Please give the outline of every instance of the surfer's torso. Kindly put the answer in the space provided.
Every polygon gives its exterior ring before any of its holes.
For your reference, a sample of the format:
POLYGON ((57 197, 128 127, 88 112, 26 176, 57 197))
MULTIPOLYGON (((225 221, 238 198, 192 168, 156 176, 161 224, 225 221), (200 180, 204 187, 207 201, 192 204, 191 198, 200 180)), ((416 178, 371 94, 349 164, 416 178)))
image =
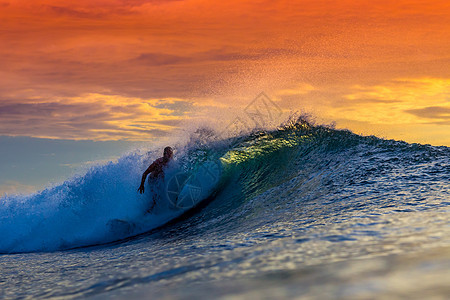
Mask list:
POLYGON ((153 162, 150 166, 149 168, 151 172, 150 174, 150 178, 154 179, 165 176, 164 175, 164 167, 168 164, 169 160, 165 160, 164 157, 161 157, 153 162))
POLYGON ((145 186, 144 186, 146 178, 150 173, 150 178, 155 179, 156 179, 163 176, 164 168, 170 161, 171 160, 173 155, 173 151, 170 147, 166 147, 164 150, 164 156, 154 161, 147 169, 143 174, 141 180, 141 184, 138 190, 141 194, 145 192, 145 186))

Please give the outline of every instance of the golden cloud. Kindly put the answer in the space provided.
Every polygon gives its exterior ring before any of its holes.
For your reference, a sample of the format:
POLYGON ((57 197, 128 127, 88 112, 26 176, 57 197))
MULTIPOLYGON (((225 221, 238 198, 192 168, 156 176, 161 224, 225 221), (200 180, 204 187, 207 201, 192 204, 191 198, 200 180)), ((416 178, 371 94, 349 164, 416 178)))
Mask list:
POLYGON ((0 103, 0 135, 8 135, 15 136, 19 135, 46 138, 108 140, 124 139, 129 140, 142 140, 165 135, 176 127, 181 120, 185 119, 193 103, 180 99, 146 99, 113 95, 108 95, 91 93, 76 97, 64 98, 41 99, 37 98, 24 100, 5 100, 0 103))
POLYGON ((381 85, 369 86, 354 86, 353 91, 343 97, 346 101, 344 101, 342 106, 330 110, 330 114, 337 115, 350 120, 364 122, 374 124, 395 125, 408 124, 424 124, 449 121, 445 111, 450 110, 450 79, 434 78, 420 78, 418 79, 400 79, 391 81, 381 85))

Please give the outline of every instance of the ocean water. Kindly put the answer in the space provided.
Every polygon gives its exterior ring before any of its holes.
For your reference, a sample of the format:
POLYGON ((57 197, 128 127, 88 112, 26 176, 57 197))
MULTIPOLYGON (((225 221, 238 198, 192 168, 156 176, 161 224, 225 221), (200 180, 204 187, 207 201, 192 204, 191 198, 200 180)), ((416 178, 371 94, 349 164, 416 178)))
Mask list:
POLYGON ((151 160, 156 158, 156 152, 137 152, 125 155, 116 162, 92 167, 87 173, 32 195, 9 195, 0 199, 0 299, 63 299, 81 298, 104 299, 183 299, 240 298, 271 299, 275 298, 330 299, 449 299, 450 289, 450 149, 360 136, 347 131, 318 126, 300 120, 270 131, 258 131, 221 141, 210 138, 215 135, 207 130, 199 130, 189 143, 176 147, 177 161, 171 164, 163 181, 148 184, 144 197, 136 191, 142 172, 151 160), (145 213, 151 203, 154 193, 159 202, 151 213, 145 213), (189 190, 180 201, 182 186, 188 186, 189 190))

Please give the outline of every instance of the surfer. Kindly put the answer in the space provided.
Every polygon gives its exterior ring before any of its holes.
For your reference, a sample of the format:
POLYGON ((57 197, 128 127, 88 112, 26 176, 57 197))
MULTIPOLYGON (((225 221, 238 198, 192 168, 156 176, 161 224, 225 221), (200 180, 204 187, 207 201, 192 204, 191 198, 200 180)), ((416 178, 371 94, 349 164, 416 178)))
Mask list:
MULTIPOLYGON (((163 157, 159 158, 152 163, 143 174, 142 177, 140 186, 138 190, 142 195, 145 190, 144 186, 146 178, 150 173, 150 178, 154 181, 164 176, 164 167, 166 167, 168 163, 172 160, 173 156, 173 151, 171 147, 165 147, 164 150, 163 157)), ((153 203, 150 209, 146 210, 150 213, 156 204, 157 193, 153 191, 153 203)))

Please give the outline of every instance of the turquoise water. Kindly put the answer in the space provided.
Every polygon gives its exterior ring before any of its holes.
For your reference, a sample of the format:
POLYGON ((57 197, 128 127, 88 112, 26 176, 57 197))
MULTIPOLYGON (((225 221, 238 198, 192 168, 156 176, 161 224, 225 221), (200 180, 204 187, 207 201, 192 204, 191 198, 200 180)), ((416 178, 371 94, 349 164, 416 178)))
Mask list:
POLYGON ((258 132, 225 141, 213 141, 203 136, 176 150, 178 159, 159 186, 159 205, 152 214, 142 214, 152 197, 137 195, 136 189, 143 167, 157 156, 136 153, 123 156, 118 162, 94 167, 87 173, 35 194, 26 196, 8 196, 1 199, 0 218, 0 268, 0 298, 12 299, 33 298, 185 298, 237 297, 242 298, 340 298, 344 299, 397 298, 445 299, 449 293, 450 267, 450 224, 449 220, 450 194, 450 149, 359 136, 349 132, 297 122, 269 132, 258 132), (220 178, 209 198, 187 215, 164 197, 169 182, 177 174, 194 175, 206 160, 215 162, 220 168, 220 178), (111 227, 111 220, 127 221, 125 228, 111 227))

